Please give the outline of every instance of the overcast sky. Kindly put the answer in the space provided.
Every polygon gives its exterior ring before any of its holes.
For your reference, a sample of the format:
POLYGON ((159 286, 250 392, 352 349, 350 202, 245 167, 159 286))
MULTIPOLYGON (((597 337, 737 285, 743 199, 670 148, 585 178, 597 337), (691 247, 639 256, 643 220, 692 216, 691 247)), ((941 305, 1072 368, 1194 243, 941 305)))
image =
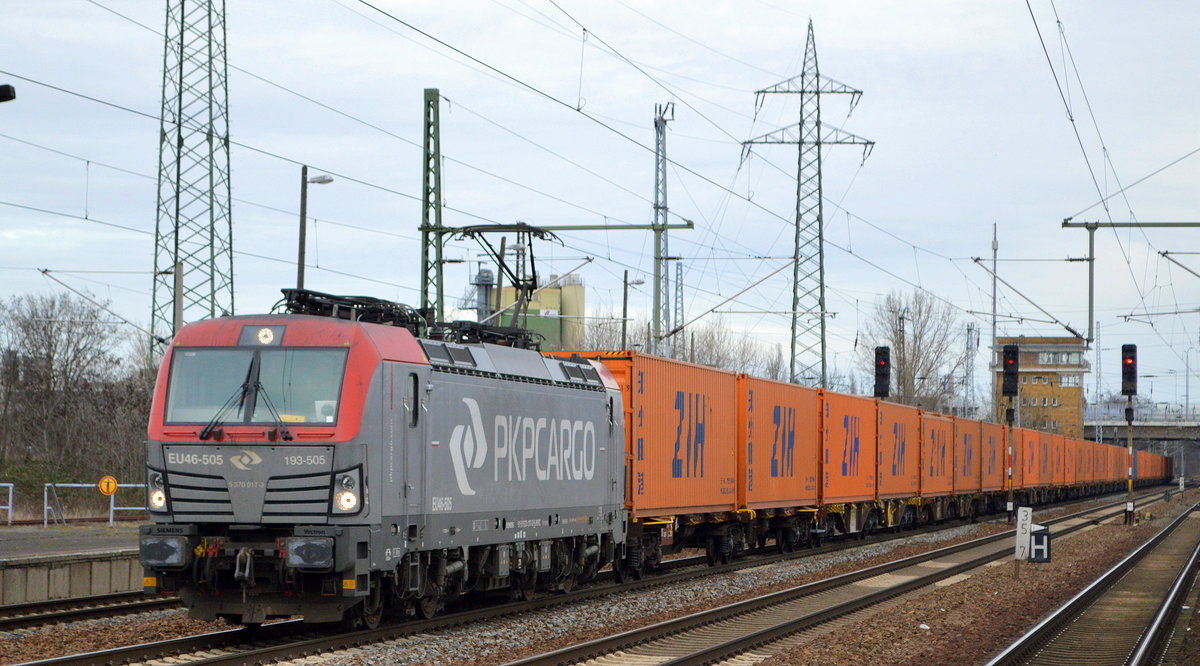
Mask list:
MULTIPOLYGON (((670 210, 697 228, 671 234, 671 254, 684 257, 687 318, 698 315, 784 266, 792 251, 796 147, 758 145, 745 160, 740 142, 799 121, 799 98, 776 94, 757 103, 753 92, 800 73, 807 21, 814 22, 821 74, 865 91, 853 114, 839 95, 823 98, 824 121, 877 143, 865 162, 858 146, 828 147, 824 168, 831 365, 841 371, 858 369, 858 333, 884 293, 923 288, 952 303, 987 335, 991 311, 991 279, 970 257, 989 257, 993 223, 998 229, 1001 259, 1059 260, 999 263, 1002 277, 1056 318, 1087 332, 1086 264, 1060 261, 1086 255, 1087 232, 1061 228, 1061 221, 1200 221, 1200 155, 1192 155, 1110 199, 1108 215, 1098 201, 1200 148, 1200 6, 1186 2, 1056 1, 1004 2, 785 2, 484 1, 451 3, 341 0, 229 1, 227 9, 231 127, 232 163, 236 304, 239 313, 266 311, 294 281, 300 164, 335 179, 309 191, 309 288, 418 302, 422 94, 427 86, 441 90, 446 226, 521 220, 536 225, 649 223, 653 218, 655 104, 676 103, 668 134, 670 210)), ((0 83, 14 84, 18 98, 0 109, 0 296, 63 291, 35 269, 110 301, 119 315, 145 326, 149 322, 158 139, 158 121, 47 87, 58 88, 155 116, 161 107, 163 3, 144 0, 3 0, 4 38, 0 42, 0 83)), ((1200 308, 1200 279, 1158 254, 1167 250, 1191 270, 1200 271, 1196 229, 1097 232, 1097 316, 1104 391, 1117 387, 1120 343, 1139 344, 1144 393, 1157 401, 1182 402, 1185 389, 1184 359, 1198 346, 1200 314, 1154 314, 1200 308)), ((542 274, 565 272, 594 257, 581 271, 593 312, 620 311, 622 270, 648 281, 630 293, 635 316, 649 316, 653 246, 649 231, 561 233, 565 246, 538 247, 542 274)), ((765 343, 786 342, 790 288, 787 268, 721 309, 727 325, 765 343)), ((1064 335, 1015 290, 1001 287, 999 335, 1064 335)), ((447 268, 448 296, 462 298, 476 263, 447 268)), ((478 248, 457 242, 446 256, 474 261, 478 248)), ((978 385, 986 387, 986 354, 977 361, 978 385)))

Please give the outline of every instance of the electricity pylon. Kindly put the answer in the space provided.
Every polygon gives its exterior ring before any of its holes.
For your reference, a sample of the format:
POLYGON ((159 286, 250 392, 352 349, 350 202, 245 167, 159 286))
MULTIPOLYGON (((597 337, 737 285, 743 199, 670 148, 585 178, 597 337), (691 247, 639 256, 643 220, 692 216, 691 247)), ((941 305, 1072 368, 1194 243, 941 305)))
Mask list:
POLYGON ((852 110, 863 92, 819 75, 812 20, 808 25, 803 73, 755 93, 758 95, 778 93, 801 95, 801 118, 798 124, 780 129, 750 140, 744 144, 797 144, 799 148, 795 226, 789 379, 795 384, 803 380, 810 384, 819 377, 819 387, 827 386, 826 339, 826 311, 821 158, 822 146, 834 144, 864 145, 864 160, 875 143, 821 122, 820 96, 828 94, 850 94, 852 110))
POLYGON ((151 329, 155 346, 171 337, 185 321, 207 318, 234 312, 230 191, 228 92, 226 56, 225 4, 223 0, 167 0, 155 244, 155 267, 151 329))

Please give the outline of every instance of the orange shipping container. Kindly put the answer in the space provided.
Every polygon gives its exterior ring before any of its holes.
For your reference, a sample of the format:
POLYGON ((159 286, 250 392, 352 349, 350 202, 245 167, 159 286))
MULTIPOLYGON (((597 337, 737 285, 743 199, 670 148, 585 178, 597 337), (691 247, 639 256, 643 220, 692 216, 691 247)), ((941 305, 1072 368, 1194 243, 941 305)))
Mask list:
POLYGON ((915 408, 893 403, 879 402, 878 407, 878 440, 878 497, 882 499, 915 497, 919 494, 920 482, 920 412, 915 408))
POLYGON ((972 494, 980 491, 981 433, 981 424, 977 421, 959 418, 954 418, 954 460, 953 489, 955 494, 972 494))
POLYGON ((1041 445, 1038 431, 1020 427, 1021 451, 1022 459, 1021 488, 1033 488, 1042 485, 1039 462, 1041 445))
POLYGON ((1097 448, 1096 455, 1098 463, 1101 469, 1098 475, 1098 480, 1104 483, 1112 482, 1115 478, 1115 473, 1113 465, 1114 459, 1111 452, 1113 447, 1103 444, 1097 443, 1097 448))
POLYGON ((983 491, 994 491, 1006 488, 1006 468, 1005 463, 1007 451, 1006 431, 1002 425, 990 423, 982 423, 981 428, 981 487, 983 491))
POLYGON ((1073 485, 1076 483, 1077 473, 1076 444, 1074 439, 1062 436, 1064 475, 1066 485, 1073 485))
POLYGON ((1037 482, 1034 486, 1050 486, 1054 483, 1053 470, 1053 457, 1052 434, 1035 430, 1035 435, 1037 444, 1036 463, 1037 470, 1036 474, 1037 482))
POLYGON ((626 411, 628 476, 627 493, 634 518, 735 510, 737 502, 738 393, 735 373, 664 358, 627 352, 554 352, 556 356, 580 355, 600 361, 611 371, 621 387, 626 411))
POLYGON ((1051 466, 1052 474, 1051 483, 1056 486, 1064 486, 1067 484, 1066 475, 1067 464, 1066 463, 1066 454, 1065 437, 1061 435, 1044 433, 1042 434, 1049 437, 1050 455, 1052 461, 1051 466))
POLYGON ((921 494, 924 498, 952 494, 953 489, 953 423, 952 418, 921 412, 921 465, 922 471, 921 494))
POLYGON ((822 427, 823 431, 822 502, 826 504, 872 500, 876 497, 876 403, 874 399, 822 392, 822 427))
POLYGON ((1079 469, 1082 483, 1090 484, 1095 483, 1097 470, 1094 463, 1095 459, 1093 451, 1095 443, 1087 440, 1078 440, 1078 448, 1080 463, 1079 469))
POLYGON ((739 479, 739 506, 754 509, 816 505, 818 501, 819 439, 819 395, 816 389, 766 380, 743 375, 738 378, 742 407, 739 411, 739 479))

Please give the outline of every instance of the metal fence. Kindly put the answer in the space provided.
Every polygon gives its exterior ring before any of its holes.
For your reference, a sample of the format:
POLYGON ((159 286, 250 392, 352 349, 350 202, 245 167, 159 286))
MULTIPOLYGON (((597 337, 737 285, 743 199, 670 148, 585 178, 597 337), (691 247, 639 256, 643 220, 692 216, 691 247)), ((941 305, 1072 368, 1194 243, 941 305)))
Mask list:
MULTIPOLYGON (((43 527, 49 527, 52 517, 55 525, 66 525, 66 520, 61 501, 58 494, 58 488, 96 488, 96 484, 88 483, 45 483, 43 490, 43 527)), ((108 496, 109 503, 108 512, 108 527, 114 527, 116 513, 120 511, 147 511, 145 506, 117 506, 117 492, 108 496)), ((145 488, 145 484, 122 484, 120 488, 145 488)), ((9 504, 11 505, 11 486, 9 504)))
POLYGON ((7 504, 3 506, 0 506, 0 510, 7 511, 7 525, 12 526, 13 507, 14 483, 0 483, 0 488, 7 488, 7 504))

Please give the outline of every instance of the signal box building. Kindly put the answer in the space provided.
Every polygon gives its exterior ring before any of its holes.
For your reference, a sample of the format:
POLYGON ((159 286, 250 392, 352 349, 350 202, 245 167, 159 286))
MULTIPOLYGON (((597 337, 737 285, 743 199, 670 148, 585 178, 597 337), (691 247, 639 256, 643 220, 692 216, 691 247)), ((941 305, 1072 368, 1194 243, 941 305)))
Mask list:
POLYGON ((1001 395, 1002 373, 1001 353, 1004 345, 1019 345, 1018 396, 1012 400, 1016 416, 1013 424, 1075 438, 1083 438, 1084 405, 1083 377, 1091 368, 1084 356, 1085 346, 1083 339, 1078 337, 1019 337, 996 338, 993 348, 993 368, 996 374, 995 389, 996 421, 1003 423, 1008 399, 1001 395))

